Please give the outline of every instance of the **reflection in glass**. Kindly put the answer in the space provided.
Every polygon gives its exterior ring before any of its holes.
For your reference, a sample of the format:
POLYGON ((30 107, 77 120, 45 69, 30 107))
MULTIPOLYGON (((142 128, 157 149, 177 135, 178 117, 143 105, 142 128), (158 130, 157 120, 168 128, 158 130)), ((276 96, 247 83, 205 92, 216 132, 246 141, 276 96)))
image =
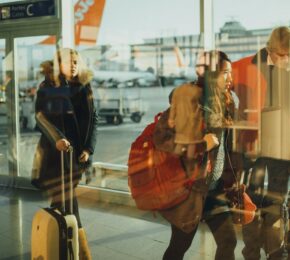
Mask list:
POLYGON ((15 1, 7 0, 0 0, 0 4, 8 3, 19 2, 23 1, 23 2, 27 0, 19 0, 15 1))
POLYGON ((52 60, 55 50, 55 37, 53 37, 54 41, 51 43, 47 43, 44 41, 52 36, 36 36, 30 37, 16 38, 14 42, 15 46, 15 60, 17 61, 15 64, 15 85, 18 91, 18 119, 19 124, 18 129, 20 136, 18 144, 19 146, 19 156, 20 176, 30 178, 31 174, 33 156, 26 157, 27 154, 32 155, 34 154, 36 144, 39 138, 39 133, 35 129, 36 124, 35 120, 34 109, 36 93, 38 87, 43 78, 40 72, 40 64, 46 60, 52 60))

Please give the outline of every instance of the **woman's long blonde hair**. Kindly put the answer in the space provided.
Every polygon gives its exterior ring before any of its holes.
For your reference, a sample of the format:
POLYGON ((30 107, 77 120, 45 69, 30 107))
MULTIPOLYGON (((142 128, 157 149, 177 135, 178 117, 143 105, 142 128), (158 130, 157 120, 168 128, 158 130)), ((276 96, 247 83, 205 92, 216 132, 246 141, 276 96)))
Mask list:
POLYGON ((56 53, 54 57, 53 64, 53 76, 56 86, 60 86, 61 84, 61 77, 63 76, 60 67, 61 69, 61 64, 63 60, 69 56, 74 57, 72 56, 77 56, 78 68, 78 73, 77 77, 79 82, 83 85, 85 85, 90 82, 93 76, 93 75, 92 71, 88 69, 81 56, 76 50, 69 48, 60 48, 56 53))

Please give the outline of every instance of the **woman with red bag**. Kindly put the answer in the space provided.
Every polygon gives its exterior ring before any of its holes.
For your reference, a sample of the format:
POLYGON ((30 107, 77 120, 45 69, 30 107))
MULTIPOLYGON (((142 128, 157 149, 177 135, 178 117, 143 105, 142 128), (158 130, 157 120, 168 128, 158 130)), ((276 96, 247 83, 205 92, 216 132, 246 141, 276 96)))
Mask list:
POLYGON ((171 223, 171 237, 169 245, 163 256, 163 260, 178 260, 183 259, 184 255, 189 248, 197 231, 198 224, 201 219, 205 220, 213 235, 217 245, 215 260, 235 260, 234 252, 237 241, 228 201, 225 196, 226 181, 222 177, 224 170, 227 153, 228 126, 232 124, 235 106, 231 91, 232 77, 231 62, 225 53, 218 51, 204 52, 200 57, 196 69, 198 77, 198 81, 179 86, 174 90, 170 109, 163 113, 155 132, 155 144, 157 148, 179 154, 188 174, 192 174, 194 168, 198 163, 201 170, 200 174, 192 185, 192 195, 186 201, 171 209, 159 212, 171 223), (184 228, 191 220, 192 224, 186 229, 184 228), (168 143, 171 143, 171 151, 168 150, 168 143), (170 129, 173 134, 169 135, 170 129), (175 140, 170 142, 170 138, 175 140))

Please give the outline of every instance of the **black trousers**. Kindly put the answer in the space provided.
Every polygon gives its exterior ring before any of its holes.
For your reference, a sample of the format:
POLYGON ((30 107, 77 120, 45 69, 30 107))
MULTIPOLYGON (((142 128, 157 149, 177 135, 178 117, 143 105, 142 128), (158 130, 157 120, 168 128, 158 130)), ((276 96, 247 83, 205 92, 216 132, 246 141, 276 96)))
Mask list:
MULTIPOLYGON (((230 212, 226 212, 215 215, 209 217, 205 219, 205 221, 210 229, 214 237, 217 247, 215 256, 215 260, 235 260, 234 251, 237 243, 236 236, 234 228, 232 221, 232 217, 230 212)), ((169 245, 165 252, 163 256, 163 260, 183 260, 184 255, 191 245, 194 237, 196 233, 198 226, 194 231, 190 233, 185 233, 176 227, 171 224, 171 237, 169 245)))

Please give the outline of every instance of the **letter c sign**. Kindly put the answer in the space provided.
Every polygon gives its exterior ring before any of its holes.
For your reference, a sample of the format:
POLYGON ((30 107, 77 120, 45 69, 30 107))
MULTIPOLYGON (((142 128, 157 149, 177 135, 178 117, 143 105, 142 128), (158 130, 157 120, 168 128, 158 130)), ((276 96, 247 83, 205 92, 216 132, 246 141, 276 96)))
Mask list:
POLYGON ((28 16, 33 16, 34 14, 31 10, 31 9, 33 6, 33 4, 29 4, 28 6, 27 4, 26 12, 28 16))

